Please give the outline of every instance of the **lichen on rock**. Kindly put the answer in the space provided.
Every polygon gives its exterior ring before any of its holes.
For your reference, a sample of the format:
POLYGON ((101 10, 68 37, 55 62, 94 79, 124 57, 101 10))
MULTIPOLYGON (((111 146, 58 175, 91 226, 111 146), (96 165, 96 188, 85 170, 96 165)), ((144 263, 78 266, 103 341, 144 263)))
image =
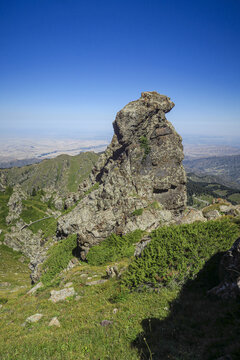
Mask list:
POLYGON ((186 175, 182 165, 183 155, 182 140, 170 122, 166 120, 165 114, 175 106, 169 97, 153 92, 143 92, 140 99, 131 102, 118 112, 116 118, 113 123, 114 133, 111 143, 95 165, 89 177, 79 188, 79 196, 84 198, 70 213, 58 219, 58 236, 63 237, 71 233, 77 233, 82 260, 84 259, 90 247, 99 243, 112 233, 125 234, 138 228, 149 231, 153 230, 161 224, 168 224, 174 222, 177 215, 181 214, 185 208, 186 200, 186 175), (94 187, 98 182, 99 186, 95 190, 94 187))

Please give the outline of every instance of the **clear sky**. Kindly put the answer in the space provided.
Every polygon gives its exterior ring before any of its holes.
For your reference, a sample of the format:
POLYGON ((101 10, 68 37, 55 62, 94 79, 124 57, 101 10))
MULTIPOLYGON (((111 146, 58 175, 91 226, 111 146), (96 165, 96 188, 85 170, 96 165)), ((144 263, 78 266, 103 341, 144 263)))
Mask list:
POLYGON ((113 120, 117 111, 130 101, 139 98, 141 91, 155 90, 170 97, 177 106, 167 115, 181 135, 240 136, 240 0, 83 0, 0 0, 0 135, 38 134, 39 136, 55 134, 66 136, 95 133, 102 135, 111 133, 113 120))

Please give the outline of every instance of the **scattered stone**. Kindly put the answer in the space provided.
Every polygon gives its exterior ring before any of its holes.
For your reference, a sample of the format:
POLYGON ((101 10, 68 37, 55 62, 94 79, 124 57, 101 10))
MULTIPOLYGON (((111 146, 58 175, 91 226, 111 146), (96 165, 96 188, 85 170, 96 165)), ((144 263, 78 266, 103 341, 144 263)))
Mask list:
POLYGON ((208 220, 214 220, 219 218, 220 216, 221 218, 220 212, 219 214, 218 210, 212 210, 210 211, 209 211, 205 213, 204 212, 204 217, 208 220))
POLYGON ((113 309, 113 314, 116 314, 118 311, 118 309, 116 308, 113 309))
POLYGON ((76 301, 79 301, 82 297, 83 296, 77 295, 75 298, 76 301))
POLYGON ((7 282, 2 282, 1 284, 0 282, 0 287, 7 287, 11 286, 11 283, 7 282))
POLYGON ((92 279, 92 277, 87 277, 87 281, 88 280, 92 279))
POLYGON ((82 278, 89 276, 88 275, 84 273, 79 276, 82 278))
POLYGON ((69 282, 65 284, 64 287, 64 288, 68 288, 72 286, 74 284, 71 282, 69 282))
POLYGON ((113 266, 113 267, 108 266, 106 270, 107 276, 109 278, 118 277, 119 273, 117 266, 113 266))
POLYGON ((27 293, 27 294, 31 295, 36 293, 37 290, 43 286, 42 282, 39 282, 39 283, 30 289, 27 293))
POLYGON ((66 270, 68 271, 78 265, 80 265, 80 262, 76 259, 78 258, 74 258, 70 260, 67 266, 66 270))
POLYGON ((37 314, 39 313, 35 314, 31 316, 26 319, 25 323, 34 323, 39 321, 43 316, 42 314, 37 314))
POLYGON ((177 133, 171 123, 166 119, 165 114, 174 107, 174 103, 166 95, 161 95, 156 92, 143 92, 140 99, 131 102, 118 112, 113 124, 114 130, 112 141, 106 150, 99 158, 88 179, 80 185, 78 196, 83 198, 70 213, 61 216, 58 220, 57 235, 62 238, 69 234, 78 233, 78 243, 81 259, 86 261, 86 255, 91 247, 98 244, 112 233, 123 234, 139 229, 149 231, 156 229, 161 224, 169 224, 175 222, 176 216, 182 213, 186 204, 186 174, 182 165, 183 155, 182 139, 177 133))
POLYGON ((230 250, 226 251, 220 262, 219 275, 221 281, 219 285, 208 291, 208 294, 217 296, 223 299, 236 299, 240 294, 240 237, 234 243, 230 250))
POLYGON ((86 285, 90 286, 95 285, 102 284, 106 282, 108 280, 104 279, 99 279, 101 280, 97 280, 90 282, 86 283, 86 285))
POLYGON ((113 324, 113 321, 106 320, 102 320, 104 321, 101 321, 100 325, 104 327, 106 327, 113 324))
POLYGON ((2 229, 0 229, 0 236, 2 233, 2 229))
POLYGON ((0 303, 0 310, 3 306, 2 303, 1 305, 0 303))
POLYGON ((53 326, 60 327, 61 325, 57 317, 53 317, 49 323, 48 327, 49 326, 53 326))
POLYGON ((26 259, 24 256, 22 256, 17 260, 20 261, 22 263, 24 263, 26 259))
POLYGON ((136 244, 134 255, 136 257, 140 257, 144 249, 148 244, 149 242, 150 244, 151 238, 149 236, 145 236, 141 241, 136 244))
POLYGON ((194 209, 189 209, 187 213, 183 214, 183 216, 179 219, 178 223, 181 224, 190 224, 196 221, 199 221, 204 222, 208 220, 203 216, 203 215, 202 211, 194 209))
POLYGON ((65 288, 59 291, 53 290, 50 292, 51 296, 51 297, 48 299, 54 303, 56 303, 60 301, 64 301, 67 298, 76 295, 76 293, 73 287, 71 289, 71 287, 69 288, 65 288))

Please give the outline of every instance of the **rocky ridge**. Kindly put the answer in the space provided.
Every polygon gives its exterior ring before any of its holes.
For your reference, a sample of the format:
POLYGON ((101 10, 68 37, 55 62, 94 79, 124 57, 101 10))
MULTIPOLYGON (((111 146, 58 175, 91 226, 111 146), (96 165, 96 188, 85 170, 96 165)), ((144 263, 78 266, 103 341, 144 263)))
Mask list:
POLYGON ((78 205, 68 214, 58 219, 58 237, 64 237, 71 233, 77 233, 82 260, 84 259, 90 247, 100 242, 112 233, 124 234, 139 228, 143 230, 151 231, 161 224, 173 223, 186 207, 186 177, 182 162, 184 156, 183 151, 182 140, 170 122, 166 120, 165 114, 174 107, 174 103, 166 95, 161 95, 156 92, 143 92, 140 99, 131 102, 118 112, 113 124, 114 134, 111 143, 106 150, 100 157, 93 169, 89 178, 79 188, 80 197, 89 192, 78 205))

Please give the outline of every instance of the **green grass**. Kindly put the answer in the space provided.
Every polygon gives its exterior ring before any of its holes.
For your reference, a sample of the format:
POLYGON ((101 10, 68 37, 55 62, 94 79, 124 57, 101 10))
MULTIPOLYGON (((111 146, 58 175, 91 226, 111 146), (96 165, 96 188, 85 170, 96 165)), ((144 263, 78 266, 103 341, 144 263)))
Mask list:
POLYGON ((235 193, 237 194, 233 194, 228 197, 228 199, 232 202, 236 202, 234 203, 240 204, 240 193, 235 193))
POLYGON ((204 223, 199 222, 185 225, 174 225, 160 228, 152 232, 151 236, 152 240, 145 249, 142 256, 134 260, 125 275, 123 282, 130 287, 137 287, 144 284, 148 285, 157 286, 161 284, 166 284, 174 280, 183 281, 189 278, 194 278, 204 265, 207 260, 217 253, 229 249, 239 233, 238 226, 229 219, 224 219, 217 221, 211 221, 204 223))
POLYGON ((5 192, 0 192, 0 229, 5 230, 7 230, 8 227, 5 220, 8 214, 8 207, 7 205, 11 195, 13 191, 11 187, 7 188, 5 192))
MULTIPOLYGON (((206 291, 219 283, 218 272, 220 253, 210 256, 229 245, 231 236, 240 235, 228 219, 221 223, 217 221, 200 229, 196 225, 172 227, 166 235, 166 227, 152 233, 153 255, 156 260, 157 244, 171 254, 182 253, 182 247, 187 250, 195 265, 195 252, 188 243, 193 243, 204 261, 200 271, 194 274, 194 280, 190 280, 182 287, 173 281, 167 285, 151 291, 145 292, 130 291, 116 279, 111 279, 103 284, 94 286, 86 286, 86 282, 104 277, 106 273, 106 265, 94 265, 83 263, 58 277, 59 272, 63 269, 72 255, 73 248, 76 244, 76 236, 61 241, 50 249, 48 260, 44 265, 48 275, 47 284, 53 279, 59 279, 49 287, 45 287, 34 296, 25 295, 30 287, 29 275, 26 264, 19 263, 19 255, 4 247, 1 253, 0 271, 1 281, 16 281, 11 288, 1 293, 3 306, 0 310, 1 319, 0 334, 0 360, 138 360, 151 359, 192 360, 213 360, 230 353, 233 360, 239 359, 240 350, 239 343, 240 314, 238 301, 224 302, 206 295, 206 291), (72 298, 54 305, 49 299, 51 289, 60 290, 69 281, 73 282, 73 286, 81 299, 72 298), (27 317, 36 313, 42 313, 43 317, 37 324, 22 326, 27 317), (56 315, 61 323, 61 328, 49 327, 48 322, 56 315), (103 327, 99 324, 104 320, 114 321, 111 326, 103 327), (26 288, 18 288, 19 277, 26 288), (215 241, 210 239, 218 231, 215 241), (168 243, 161 240, 165 234, 168 243), (204 240, 204 235, 208 242, 204 240)), ((123 239, 116 238, 105 243, 105 250, 107 245, 121 249, 123 239)), ((131 258, 125 258, 117 261, 116 265, 120 268, 130 265, 131 258)), ((127 245, 131 247, 134 240, 127 245)))
POLYGON ((48 256, 47 260, 43 263, 42 268, 43 276, 42 274, 41 280, 45 285, 49 285, 56 275, 58 275, 62 270, 66 268, 69 262, 73 257, 73 252, 77 245, 76 235, 72 235, 67 238, 58 242, 51 247, 48 252, 48 256))
POLYGON ((94 265, 100 265, 105 264, 108 262, 112 262, 117 261, 125 257, 129 257, 133 255, 135 248, 134 244, 141 240, 144 231, 138 230, 135 231, 122 237, 113 234, 99 244, 91 248, 87 255, 87 260, 89 264, 94 265))

